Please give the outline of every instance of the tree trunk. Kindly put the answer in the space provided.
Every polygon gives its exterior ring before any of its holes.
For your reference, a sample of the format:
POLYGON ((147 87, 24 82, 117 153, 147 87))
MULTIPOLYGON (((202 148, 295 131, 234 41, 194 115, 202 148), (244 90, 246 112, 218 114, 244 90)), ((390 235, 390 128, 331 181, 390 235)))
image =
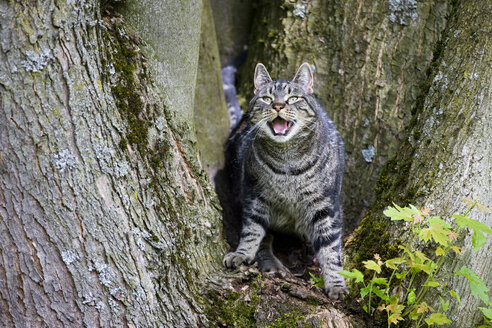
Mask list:
POLYGON ((223 167, 224 161, 224 146, 229 130, 229 123, 222 83, 220 60, 214 23, 211 8, 208 0, 205 0, 202 12, 202 19, 201 36, 197 80, 197 89, 195 94, 194 115, 194 123, 196 128, 197 140, 201 162, 203 166, 207 171, 212 182, 218 170, 223 167))
MULTIPOLYGON (((422 93, 415 105, 413 119, 407 135, 394 158, 389 161, 379 178, 377 203, 355 232, 349 254, 353 262, 364 260, 376 253, 388 253, 388 241, 401 235, 401 225, 391 225, 382 217, 381 209, 393 202, 416 205, 430 208, 434 214, 449 218, 454 213, 464 213, 468 206, 462 201, 462 197, 477 199, 488 206, 492 204, 491 180, 492 172, 492 147, 490 141, 492 137, 491 91, 492 87, 492 45, 490 41, 492 30, 490 1, 461 1, 455 5, 441 45, 436 48, 432 72, 422 87, 422 93)), ((463 254, 449 261, 443 269, 450 273, 464 265, 472 268, 491 289, 492 276, 491 239, 477 252, 471 250, 471 235, 465 237, 463 254)), ((450 327, 474 327, 481 321, 480 302, 471 295, 467 280, 462 277, 452 279, 452 288, 461 295, 461 305, 453 304, 450 311, 453 322, 450 327)), ((492 227, 492 214, 473 210, 469 216, 492 227)), ((439 305, 439 299, 427 300, 439 305)))
POLYGON ((248 39, 250 31, 253 14, 253 1, 237 0, 210 0, 217 33, 217 39, 220 55, 220 61, 222 66, 226 66, 245 50, 248 43, 248 39))
POLYGON ((418 2, 415 9, 407 2, 400 8, 393 8, 390 1, 357 1, 353 0, 292 2, 286 1, 261 2, 254 17, 247 62, 243 67, 240 78, 243 99, 249 99, 252 91, 252 73, 257 62, 264 62, 274 78, 292 78, 296 70, 302 62, 309 62, 315 66, 315 93, 336 124, 344 140, 347 153, 346 177, 344 185, 345 234, 354 229, 363 217, 366 210, 373 202, 375 197, 374 187, 381 168, 389 157, 396 151, 405 127, 411 119, 411 108, 419 91, 419 82, 425 78, 425 71, 431 62, 434 44, 439 39, 446 20, 448 9, 447 1, 418 2))
POLYGON ((200 284, 217 268, 224 249, 217 201, 199 164, 193 122, 194 90, 197 69, 202 5, 191 1, 188 6, 177 0, 166 2, 166 8, 154 1, 138 1, 138 7, 146 13, 135 13, 129 19, 144 41, 134 36, 124 25, 121 16, 101 15, 98 1, 0 2, 0 88, 1 92, 0 135, 0 319, 3 326, 93 327, 98 326, 195 326, 208 322, 201 308, 200 284), (150 81, 149 70, 156 79, 156 86, 150 81), (141 47, 147 55, 148 61, 142 56, 141 47))

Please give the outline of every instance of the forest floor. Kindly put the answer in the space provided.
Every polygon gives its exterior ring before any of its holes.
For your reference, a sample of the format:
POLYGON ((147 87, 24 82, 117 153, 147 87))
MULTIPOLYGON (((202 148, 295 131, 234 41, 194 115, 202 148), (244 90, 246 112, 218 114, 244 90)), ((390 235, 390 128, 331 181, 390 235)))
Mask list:
POLYGON ((285 242, 276 243, 276 254, 282 262, 288 266, 292 273, 261 274, 255 263, 251 266, 241 266, 237 271, 226 273, 224 287, 208 294, 211 305, 207 315, 218 327, 292 327, 369 328, 382 326, 371 317, 363 311, 358 299, 350 295, 344 300, 333 301, 326 297, 322 288, 318 286, 320 281, 316 278, 321 276, 319 265, 315 261, 312 251, 291 238, 288 243, 286 238, 279 238, 285 242))

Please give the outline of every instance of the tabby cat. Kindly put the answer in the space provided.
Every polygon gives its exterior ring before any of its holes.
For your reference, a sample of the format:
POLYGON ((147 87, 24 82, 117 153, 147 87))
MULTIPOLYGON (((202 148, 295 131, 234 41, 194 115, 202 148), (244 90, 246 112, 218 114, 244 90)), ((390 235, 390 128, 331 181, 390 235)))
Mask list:
POLYGON ((254 95, 245 114, 228 139, 226 149, 234 155, 230 163, 233 177, 237 184, 242 207, 242 225, 239 244, 236 251, 228 253, 223 260, 224 266, 231 268, 257 261, 262 272, 288 271, 273 253, 271 230, 298 234, 312 244, 321 267, 327 295, 332 299, 341 299, 348 292, 343 277, 336 273, 342 270, 341 251, 342 218, 341 203, 341 190, 344 171, 344 147, 339 133, 313 94, 313 77, 309 64, 303 63, 292 81, 273 81, 262 63, 256 66, 254 78, 254 95))

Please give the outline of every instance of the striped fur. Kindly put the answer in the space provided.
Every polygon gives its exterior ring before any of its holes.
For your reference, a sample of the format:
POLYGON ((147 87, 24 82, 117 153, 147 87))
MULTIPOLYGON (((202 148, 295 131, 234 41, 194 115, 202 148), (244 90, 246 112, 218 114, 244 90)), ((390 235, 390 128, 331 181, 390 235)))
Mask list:
POLYGON ((270 272, 287 270, 273 254, 271 246, 272 238, 268 231, 273 230, 298 234, 312 244, 321 267, 327 295, 333 299, 342 298, 347 291, 343 277, 336 273, 342 270, 341 255, 342 213, 340 196, 344 169, 344 149, 342 140, 333 123, 312 94, 312 74, 308 64, 302 64, 293 81, 273 81, 262 64, 258 64, 255 73, 255 94, 246 113, 228 139, 225 151, 233 153, 233 160, 229 162, 234 180, 237 184, 242 207, 242 229, 237 250, 229 253, 224 257, 224 266, 231 268, 257 260, 262 271, 270 272))

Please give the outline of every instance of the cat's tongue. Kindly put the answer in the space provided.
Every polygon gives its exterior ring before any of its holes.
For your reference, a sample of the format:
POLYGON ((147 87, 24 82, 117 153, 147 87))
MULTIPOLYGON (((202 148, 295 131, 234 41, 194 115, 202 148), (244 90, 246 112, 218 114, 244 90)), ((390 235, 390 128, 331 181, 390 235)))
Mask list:
POLYGON ((285 134, 285 133, 288 129, 288 125, 287 121, 281 118, 277 117, 277 118, 273 120, 272 124, 273 130, 274 130, 276 134, 285 134))

